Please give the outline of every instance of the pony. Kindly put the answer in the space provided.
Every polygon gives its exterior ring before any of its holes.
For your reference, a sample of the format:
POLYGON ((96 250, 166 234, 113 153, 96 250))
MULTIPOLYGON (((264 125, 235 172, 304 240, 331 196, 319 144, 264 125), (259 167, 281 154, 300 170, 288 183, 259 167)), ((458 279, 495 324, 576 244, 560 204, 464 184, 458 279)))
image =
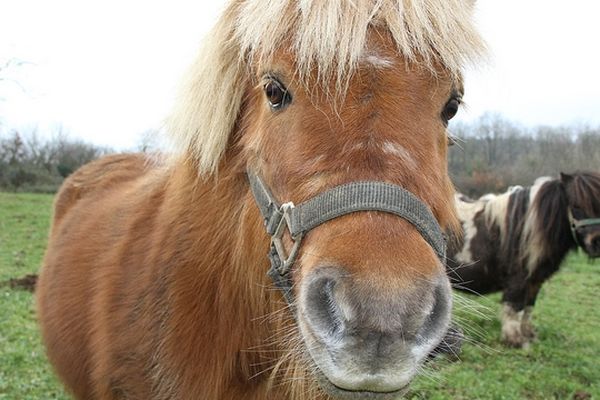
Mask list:
POLYGON ((463 92, 461 69, 485 56, 485 47, 472 22, 472 0, 397 1, 393 0, 323 1, 269 0, 234 0, 228 4, 182 84, 182 91, 166 129, 175 145, 173 154, 151 159, 139 154, 111 155, 84 166, 65 181, 55 200, 53 222, 37 290, 37 313, 48 358, 63 383, 77 399, 353 399, 392 399, 401 395, 448 331, 452 305, 450 284, 444 268, 444 244, 439 231, 458 227, 453 201, 454 190, 447 172, 448 121, 457 112, 463 92), (306 225, 311 203, 321 209, 336 207, 346 209, 327 221, 317 212, 318 225, 303 233, 295 232, 297 224, 306 225), (358 197, 358 209, 345 204, 358 197))
POLYGON ((544 177, 537 179, 531 187, 512 186, 503 194, 488 194, 477 200, 472 200, 460 195, 456 197, 458 214, 463 226, 463 235, 448 247, 448 273, 457 288, 483 294, 502 290, 502 340, 508 345, 516 347, 527 347, 536 336, 531 318, 537 295, 543 283, 557 272, 567 253, 580 247, 591 258, 600 257, 600 174, 595 172, 577 172, 572 174, 561 173, 559 178, 544 177))

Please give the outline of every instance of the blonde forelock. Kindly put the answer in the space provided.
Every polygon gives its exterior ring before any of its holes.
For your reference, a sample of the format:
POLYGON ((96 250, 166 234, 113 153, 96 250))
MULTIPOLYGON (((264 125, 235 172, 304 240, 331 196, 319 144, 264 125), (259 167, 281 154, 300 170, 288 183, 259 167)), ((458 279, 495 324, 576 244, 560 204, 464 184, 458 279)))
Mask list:
POLYGON ((337 91, 342 91, 365 49, 369 28, 374 26, 387 28, 393 37, 399 52, 409 61, 417 61, 434 71, 434 65, 442 65, 452 76, 458 76, 465 65, 478 61, 485 53, 485 46, 472 21, 473 2, 468 0, 238 0, 231 3, 208 36, 203 48, 184 81, 179 101, 169 122, 169 129, 176 147, 197 163, 201 173, 208 174, 215 172, 238 116, 243 96, 249 82, 250 65, 268 64, 274 53, 285 44, 295 58, 298 76, 303 79, 316 71, 319 81, 325 83, 335 79, 337 91))

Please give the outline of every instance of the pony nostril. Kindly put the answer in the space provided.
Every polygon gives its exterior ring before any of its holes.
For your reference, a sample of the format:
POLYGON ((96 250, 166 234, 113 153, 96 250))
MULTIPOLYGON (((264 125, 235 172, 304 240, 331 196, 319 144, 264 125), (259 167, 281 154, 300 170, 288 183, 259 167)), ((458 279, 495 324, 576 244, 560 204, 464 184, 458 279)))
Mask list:
POLYGON ((394 296, 382 295, 383 291, 375 290, 371 287, 358 287, 350 281, 338 269, 324 268, 315 271, 302 292, 300 301, 303 316, 310 326, 313 333, 327 342, 342 340, 357 340, 373 354, 377 354, 394 343, 401 341, 406 344, 428 347, 435 346, 448 327, 451 305, 450 287, 445 275, 418 292, 399 292, 394 296))
POLYGON ((332 277, 322 277, 316 279, 310 283, 306 295, 306 315, 314 328, 321 333, 328 335, 336 335, 342 330, 344 317, 342 312, 335 299, 335 292, 337 284, 337 280, 332 277))
POLYGON ((427 318, 419 331, 421 340, 428 341, 441 332, 445 331, 449 322, 452 300, 448 282, 446 280, 442 280, 435 288, 434 295, 434 301, 433 306, 427 318))

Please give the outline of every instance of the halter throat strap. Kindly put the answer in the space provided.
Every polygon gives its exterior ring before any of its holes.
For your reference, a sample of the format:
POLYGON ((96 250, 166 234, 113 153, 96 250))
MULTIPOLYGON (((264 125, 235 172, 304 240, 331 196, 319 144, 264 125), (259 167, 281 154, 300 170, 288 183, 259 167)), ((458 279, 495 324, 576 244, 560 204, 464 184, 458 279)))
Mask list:
POLYGON ((362 211, 380 211, 396 215, 411 223, 433 249, 441 262, 445 264, 446 246, 446 239, 437 221, 428 207, 413 194, 400 186, 378 181, 358 181, 334 187, 298 205, 289 202, 280 204, 259 176, 248 171, 250 187, 262 215, 267 232, 271 237, 269 256, 271 267, 268 273, 278 287, 282 290, 287 301, 291 304, 293 299, 291 288, 291 268, 297 258, 303 236, 316 227, 330 220, 350 213, 362 211), (282 238, 287 231, 293 242, 291 250, 286 251, 282 238))

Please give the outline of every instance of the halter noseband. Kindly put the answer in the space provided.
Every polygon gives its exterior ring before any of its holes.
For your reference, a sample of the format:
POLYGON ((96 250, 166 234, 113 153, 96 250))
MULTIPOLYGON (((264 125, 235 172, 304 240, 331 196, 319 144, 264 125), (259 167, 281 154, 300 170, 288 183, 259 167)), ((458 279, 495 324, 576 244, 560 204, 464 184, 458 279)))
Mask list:
POLYGON ((291 201, 280 205, 269 189, 258 175, 248 171, 250 187, 262 215, 267 232, 271 237, 269 256, 271 264, 268 274, 283 293, 288 303, 292 304, 293 300, 290 270, 297 258, 302 238, 307 232, 329 220, 351 213, 361 211, 381 211, 396 215, 410 222, 419 232, 436 253, 441 262, 445 264, 446 239, 437 221, 428 207, 412 193, 399 186, 387 183, 374 181, 360 181, 336 186, 296 206, 291 201), (288 231, 294 244, 288 254, 283 243, 283 235, 288 231))
POLYGON ((600 225, 600 218, 595 218, 575 219, 573 215, 570 206, 568 209, 568 218, 572 235, 575 242, 578 246, 583 247, 579 241, 577 234, 578 229, 588 226, 600 225))

